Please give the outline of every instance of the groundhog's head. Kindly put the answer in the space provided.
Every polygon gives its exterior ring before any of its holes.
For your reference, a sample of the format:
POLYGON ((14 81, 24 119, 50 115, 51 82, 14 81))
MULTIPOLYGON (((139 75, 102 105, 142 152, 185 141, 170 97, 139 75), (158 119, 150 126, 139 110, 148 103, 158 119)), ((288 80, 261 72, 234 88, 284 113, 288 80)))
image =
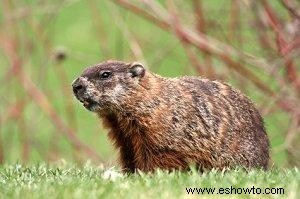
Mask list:
POLYGON ((91 111, 95 112, 99 112, 108 110, 119 106, 126 96, 130 95, 133 90, 139 84, 140 80, 144 77, 145 73, 145 68, 139 63, 127 63, 116 61, 107 61, 94 66, 89 67, 85 70, 81 76, 74 80, 72 84, 74 94, 79 101, 82 102, 84 107, 91 111))

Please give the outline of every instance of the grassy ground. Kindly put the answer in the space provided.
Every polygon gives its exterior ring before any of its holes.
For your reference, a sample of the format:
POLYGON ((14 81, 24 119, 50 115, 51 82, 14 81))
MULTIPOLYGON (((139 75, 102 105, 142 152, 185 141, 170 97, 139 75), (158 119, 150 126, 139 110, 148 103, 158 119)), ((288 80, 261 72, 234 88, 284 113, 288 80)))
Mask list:
POLYGON ((142 173, 127 176, 122 174, 115 170, 106 170, 100 167, 94 167, 87 164, 82 167, 70 165, 49 166, 45 164, 34 165, 26 167, 18 164, 13 165, 8 165, 0 167, 0 197, 3 198, 68 198, 166 198, 199 198, 197 197, 214 198, 218 197, 225 198, 235 198, 239 197, 248 198, 299 198, 300 194, 300 174, 299 170, 295 169, 286 170, 272 169, 266 172, 262 171, 251 171, 247 173, 240 169, 224 172, 213 171, 201 174, 195 171, 191 171, 187 173, 176 172, 168 173, 158 171, 152 175, 146 175, 142 173), (215 194, 208 194, 206 189, 204 194, 199 193, 188 194, 186 188, 215 188, 215 194), (256 188, 260 188, 262 193, 268 188, 274 188, 272 192, 280 191, 278 188, 282 188, 280 194, 254 194, 252 193, 260 190, 256 188), (249 188, 250 194, 225 194, 231 191, 241 192, 243 188, 249 188), (218 193, 219 188, 224 188, 224 194, 218 193), (251 190, 252 186, 256 189, 251 190))

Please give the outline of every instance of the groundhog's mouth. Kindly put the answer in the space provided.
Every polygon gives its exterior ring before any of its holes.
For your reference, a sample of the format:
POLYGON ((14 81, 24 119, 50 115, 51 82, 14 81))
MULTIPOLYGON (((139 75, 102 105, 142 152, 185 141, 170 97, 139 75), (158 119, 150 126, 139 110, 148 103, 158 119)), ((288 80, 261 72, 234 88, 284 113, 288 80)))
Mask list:
POLYGON ((87 109, 91 111, 97 111, 98 107, 99 109, 99 104, 96 102, 90 99, 80 99, 79 101, 83 103, 83 106, 87 109))

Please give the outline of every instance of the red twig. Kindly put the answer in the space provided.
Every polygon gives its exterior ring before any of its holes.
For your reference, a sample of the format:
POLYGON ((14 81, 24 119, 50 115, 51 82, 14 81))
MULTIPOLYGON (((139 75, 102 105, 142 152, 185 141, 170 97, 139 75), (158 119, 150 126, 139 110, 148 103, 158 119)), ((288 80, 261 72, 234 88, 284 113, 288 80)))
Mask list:
MULTIPOLYGON (((199 61, 196 55, 192 49, 190 48, 190 44, 185 40, 186 39, 182 37, 181 38, 179 34, 178 37, 180 41, 181 42, 186 54, 189 59, 190 62, 195 69, 198 73, 200 75, 206 74, 204 72, 205 65, 204 67, 199 61)), ((180 23, 176 13, 177 11, 173 2, 172 1, 168 1, 169 7, 170 7, 169 11, 171 14, 173 18, 172 19, 174 22, 175 28, 174 26, 175 32, 181 28, 177 27, 180 26, 180 23)))
POLYGON ((268 21, 275 34, 276 40, 277 41, 278 53, 282 56, 283 56, 285 63, 287 75, 288 80, 294 84, 298 91, 300 91, 300 81, 297 74, 297 70, 295 65, 292 59, 288 59, 284 57, 286 52, 286 50, 288 47, 288 43, 285 38, 282 30, 282 26, 278 18, 272 8, 268 3, 267 0, 261 0, 262 4, 264 8, 268 21))
POLYGON ((3 48, 7 55, 10 59, 12 71, 14 72, 14 76, 19 80, 20 84, 26 92, 36 103, 50 119, 57 128, 58 129, 67 137, 74 146, 76 148, 83 151, 85 153, 90 157, 98 161, 102 161, 102 158, 93 150, 88 146, 81 142, 81 140, 76 136, 75 131, 68 126, 62 121, 57 113, 50 103, 47 98, 37 87, 31 80, 23 70, 22 68, 22 64, 21 60, 18 56, 15 43, 8 38, 6 38, 5 42, 0 42, 2 44, 3 48))
MULTIPOLYGON (((169 30, 175 28, 175 32, 177 36, 180 40, 195 46, 201 51, 211 53, 218 57, 225 62, 228 67, 230 67, 248 79, 252 82, 261 90, 267 95, 271 97, 276 96, 275 92, 274 92, 261 80, 248 69, 243 66, 242 64, 235 61, 230 57, 231 53, 226 53, 231 50, 230 46, 228 49, 226 45, 221 44, 227 51, 222 48, 217 48, 220 46, 210 40, 205 39, 203 38, 207 38, 203 35, 197 36, 194 32, 189 30, 189 29, 182 26, 178 26, 178 21, 174 20, 170 20, 170 18, 166 19, 161 19, 156 17, 144 10, 135 5, 123 0, 113 0, 118 4, 128 9, 138 15, 144 17, 150 21, 156 24, 160 27, 164 29, 169 30)), ((283 100, 285 99, 280 99, 277 104, 284 110, 291 113, 297 112, 298 110, 296 107, 292 106, 292 102, 283 100)), ((250 60, 242 56, 237 57, 246 62, 250 60)), ((299 123, 300 121, 300 116, 296 113, 296 118, 299 123)), ((267 65, 263 67, 268 67, 267 65)))
POLYGON ((293 41, 286 45, 284 49, 282 49, 282 53, 285 57, 287 55, 294 50, 300 48, 300 35, 296 37, 293 41))
POLYGON ((260 15, 259 8, 257 4, 253 3, 252 8, 252 10, 254 18, 254 24, 256 28, 256 33, 259 40, 259 44, 260 44, 262 51, 263 49, 265 53, 266 52, 269 58, 274 58, 276 49, 276 47, 271 40, 267 30, 267 28, 265 24, 262 20, 262 18, 258 15, 260 15))
POLYGON ((300 20, 300 9, 297 7, 296 2, 289 0, 281 0, 282 5, 287 9, 288 9, 291 14, 296 18, 299 20, 300 20))
POLYGON ((23 87, 28 94, 37 104, 52 121, 55 126, 62 132, 66 135, 71 142, 78 150, 82 150, 92 158, 96 159, 94 160, 102 161, 102 158, 93 150, 88 146, 81 142, 77 137, 73 129, 72 129, 66 125, 64 123, 60 118, 55 110, 51 105, 46 97, 35 85, 30 79, 22 70, 23 69, 19 68, 20 70, 17 75, 23 87))
MULTIPOLYGON (((193 0, 194 10, 194 14, 196 18, 197 24, 197 29, 200 34, 205 34, 207 25, 203 12, 202 5, 202 1, 200 0, 193 0)), ((212 78, 216 76, 216 72, 214 70, 212 63, 211 53, 204 53, 205 66, 206 72, 207 77, 211 77, 212 78)))
MULTIPOLYGON (((234 64, 233 70, 234 68, 239 74, 242 70, 246 78, 252 81, 257 86, 265 92, 271 94, 274 92, 267 86, 249 70, 242 65, 235 61, 230 57, 230 52, 234 53, 236 57, 237 56, 242 60, 247 61, 245 60, 249 60, 243 56, 239 56, 240 53, 236 53, 232 48, 224 44, 218 44, 207 37, 203 34, 196 34, 192 31, 184 27, 179 28, 181 29, 173 30, 176 32, 177 36, 180 40, 184 41, 194 46, 203 52, 213 54, 218 57, 222 60, 229 66, 230 64, 234 64), (237 69, 240 67, 242 69, 237 69)), ((160 27, 167 30, 171 30, 175 27, 172 20, 164 19, 160 19, 154 16, 135 5, 123 0, 113 0, 120 5, 130 10, 140 16, 144 17, 152 22, 156 24, 160 27)))
MULTIPOLYGON (((109 43, 107 41, 107 35, 105 31, 106 30, 104 27, 103 21, 101 17, 100 12, 97 8, 97 2, 99 1, 91 0, 90 1, 86 1, 90 11, 93 24, 97 32, 97 38, 99 42, 99 46, 104 57, 107 57, 108 55, 108 45, 105 44, 109 43)), ((105 2, 101 2, 102 5, 105 2)))

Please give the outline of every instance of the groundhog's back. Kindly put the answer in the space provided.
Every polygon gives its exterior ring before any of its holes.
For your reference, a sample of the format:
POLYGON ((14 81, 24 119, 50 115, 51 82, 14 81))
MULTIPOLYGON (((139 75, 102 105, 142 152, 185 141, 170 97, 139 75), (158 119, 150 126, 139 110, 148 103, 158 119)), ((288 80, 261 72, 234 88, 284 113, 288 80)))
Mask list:
MULTIPOLYGON (((230 167, 235 166, 243 166, 248 168, 259 167, 267 168, 269 159, 269 148, 268 139, 264 128, 263 121, 259 113, 250 100, 240 92, 225 84, 203 78, 193 77, 171 78, 164 78, 148 72, 145 79, 133 94, 128 99, 124 101, 124 109, 133 110, 132 113, 139 129, 135 132, 143 135, 140 140, 133 137, 128 141, 136 143, 140 142, 144 144, 137 146, 133 151, 135 159, 135 166, 142 165, 140 169, 144 167, 159 168, 185 168, 189 163, 194 163, 201 168, 205 169, 230 167), (148 153, 142 154, 136 151, 144 151, 148 153), (141 158, 139 165, 139 157, 148 156, 147 158, 141 158), (149 163, 144 162, 149 159, 149 163)), ((133 123, 121 121, 122 125, 133 123)), ((126 129, 136 129, 131 126, 126 129)), ((134 131, 131 135, 135 135, 134 131)))

